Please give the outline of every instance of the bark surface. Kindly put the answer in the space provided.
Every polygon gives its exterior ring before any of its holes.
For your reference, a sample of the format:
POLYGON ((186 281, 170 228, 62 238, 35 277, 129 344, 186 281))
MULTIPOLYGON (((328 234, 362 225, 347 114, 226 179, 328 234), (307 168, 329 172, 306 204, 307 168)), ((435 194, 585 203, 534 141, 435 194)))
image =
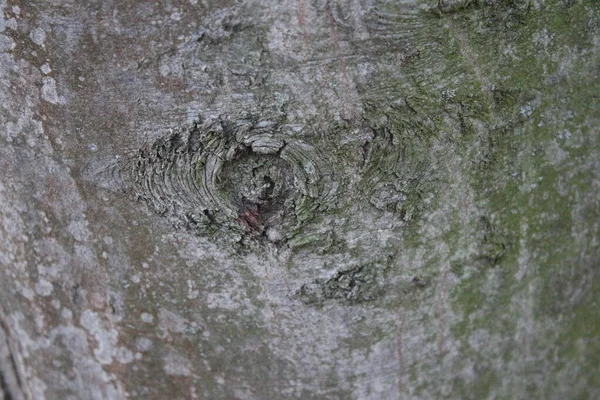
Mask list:
POLYGON ((594 0, 308 0, 34 1, 0 0, 0 165, 0 399, 367 399, 600 398, 600 140, 600 4, 594 0))

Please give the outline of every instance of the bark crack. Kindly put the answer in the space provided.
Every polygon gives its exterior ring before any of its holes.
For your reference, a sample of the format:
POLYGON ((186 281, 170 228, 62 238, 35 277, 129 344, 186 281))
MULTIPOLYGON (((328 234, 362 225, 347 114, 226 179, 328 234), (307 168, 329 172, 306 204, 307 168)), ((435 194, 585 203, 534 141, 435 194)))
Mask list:
POLYGON ((20 371, 15 350, 15 346, 11 337, 10 329, 3 312, 0 309, 0 394, 3 400, 16 400, 29 399, 32 397, 26 395, 27 393, 20 371))

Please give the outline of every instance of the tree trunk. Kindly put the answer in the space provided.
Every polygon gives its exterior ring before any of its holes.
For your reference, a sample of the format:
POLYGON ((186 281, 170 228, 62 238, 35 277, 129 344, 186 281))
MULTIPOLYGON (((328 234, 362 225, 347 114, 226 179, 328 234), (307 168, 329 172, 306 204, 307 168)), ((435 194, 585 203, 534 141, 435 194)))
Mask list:
POLYGON ((10 399, 365 399, 600 398, 600 249, 600 85, 600 6, 596 0, 299 0, 48 1, 0 0, 0 78, 2 84, 0 214, 0 398, 10 399))

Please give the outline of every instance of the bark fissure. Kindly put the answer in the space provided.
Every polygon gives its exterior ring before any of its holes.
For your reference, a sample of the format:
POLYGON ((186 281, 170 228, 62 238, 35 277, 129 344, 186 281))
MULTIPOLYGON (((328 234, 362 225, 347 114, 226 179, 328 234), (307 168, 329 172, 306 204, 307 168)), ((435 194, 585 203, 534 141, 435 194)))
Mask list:
POLYGON ((15 339, 11 338, 10 327, 6 322, 4 313, 0 311, 0 394, 4 394, 4 400, 14 400, 29 399, 32 397, 25 396, 26 392, 24 387, 24 383, 16 359, 16 350, 14 349, 15 339))

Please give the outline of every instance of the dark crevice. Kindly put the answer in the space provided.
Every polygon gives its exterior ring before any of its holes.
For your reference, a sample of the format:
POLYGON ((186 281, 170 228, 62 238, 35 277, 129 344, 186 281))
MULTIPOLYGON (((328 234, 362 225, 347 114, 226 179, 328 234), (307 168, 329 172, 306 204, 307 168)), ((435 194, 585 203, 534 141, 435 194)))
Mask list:
POLYGON ((23 388, 23 382, 19 373, 16 360, 9 342, 9 329, 4 319, 0 317, 0 331, 4 333, 5 341, 4 345, 6 348, 10 365, 0 365, 0 394, 3 394, 5 400, 15 400, 22 397, 14 394, 14 388, 12 388, 6 375, 7 374, 6 369, 8 368, 12 369, 12 371, 16 385, 16 388, 21 389, 23 388))
POLYGON ((2 397, 0 400, 14 400, 14 399, 13 395, 12 395, 6 379, 3 374, 1 370, 0 372, 0 395, 2 395, 2 397))

